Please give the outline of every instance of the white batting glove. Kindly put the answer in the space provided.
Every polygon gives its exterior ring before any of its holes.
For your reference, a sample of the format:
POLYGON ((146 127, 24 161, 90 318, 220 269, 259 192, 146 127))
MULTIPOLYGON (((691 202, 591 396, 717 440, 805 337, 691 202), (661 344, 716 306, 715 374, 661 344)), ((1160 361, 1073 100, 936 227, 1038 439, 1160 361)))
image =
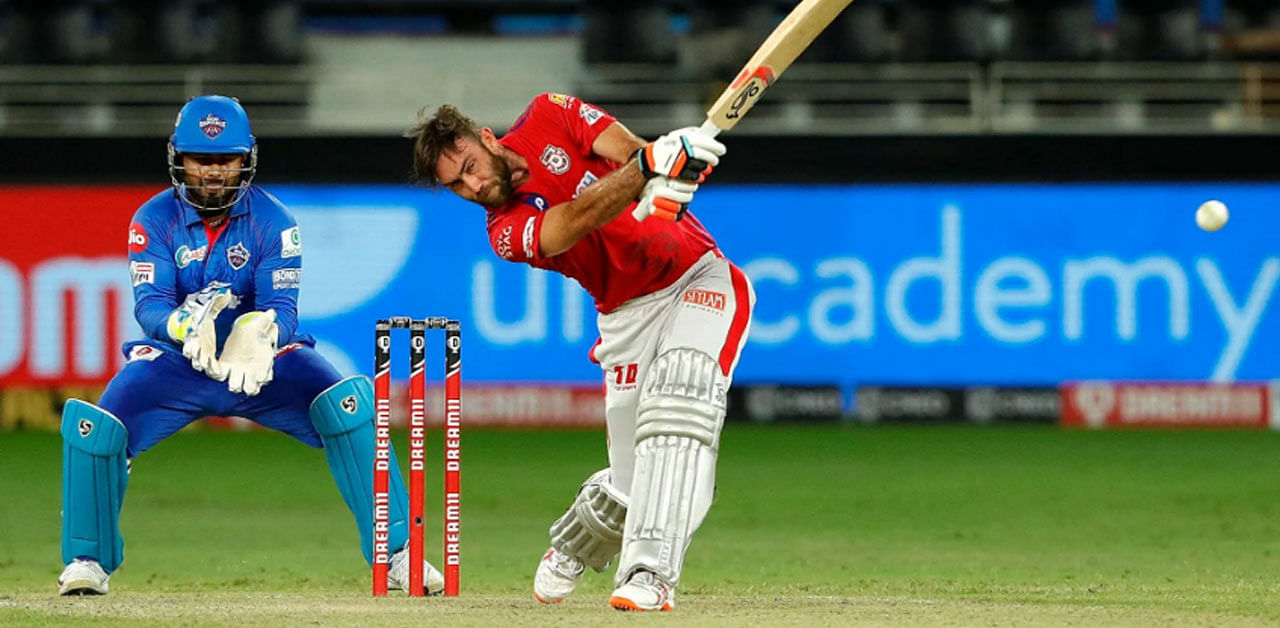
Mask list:
POLYGON ((726 147, 698 127, 684 127, 670 132, 636 152, 636 156, 640 170, 647 179, 663 176, 698 183, 702 182, 726 151, 726 147))
POLYGON ((680 220, 686 212, 695 192, 699 186, 695 183, 663 177, 658 177, 647 182, 632 216, 639 220, 643 220, 651 215, 667 221, 674 222, 680 220))
POLYGON ((183 304, 170 314, 167 324, 167 331, 172 339, 182 344, 183 354, 189 360, 196 371, 205 373, 215 380, 221 381, 226 378, 218 363, 216 353, 217 342, 216 319, 225 308, 237 306, 239 299, 230 291, 229 284, 213 282, 199 292, 188 295, 183 304))
POLYGON ((273 378, 273 367, 278 340, 278 329, 275 310, 269 309, 264 312, 256 311, 246 313, 237 318, 224 346, 219 362, 226 375, 227 388, 234 393, 242 392, 249 396, 256 396, 273 378))

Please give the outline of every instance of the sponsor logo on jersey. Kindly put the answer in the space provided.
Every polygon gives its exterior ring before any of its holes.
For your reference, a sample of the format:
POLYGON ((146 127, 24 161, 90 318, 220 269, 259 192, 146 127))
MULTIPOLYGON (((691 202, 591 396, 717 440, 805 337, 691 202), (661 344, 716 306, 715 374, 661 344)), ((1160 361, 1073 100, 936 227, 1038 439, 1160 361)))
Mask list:
POLYGON ((159 349, 148 345, 136 345, 131 349, 126 362, 145 361, 153 361, 159 358, 163 352, 159 349))
POLYGON ((175 261, 179 269, 185 268, 192 263, 196 261, 205 261, 207 252, 207 246, 202 246, 196 249, 191 249, 186 245, 181 245, 175 252, 175 261))
POLYGON ((140 253, 146 249, 149 241, 148 235, 145 229, 140 223, 135 222, 130 224, 128 240, 128 250, 132 253, 140 253))
POLYGON ((548 208, 548 204, 545 198, 536 194, 530 194, 524 198, 523 202, 526 204, 531 206, 540 211, 544 211, 548 208))
POLYGON ((572 102, 572 97, 565 94, 557 93, 548 93, 547 96, 549 101, 563 108, 568 108, 572 102))
POLYGON ((604 115, 602 111, 583 102, 579 107, 578 114, 589 125, 593 125, 599 121, 604 115))
POLYGON ((724 312, 726 301, 726 295, 723 293, 699 289, 690 289, 685 291, 682 301, 697 307, 720 312, 724 312))
POLYGON ((302 270, 301 268, 287 268, 285 269, 279 269, 272 272, 272 285, 274 290, 293 289, 299 289, 302 270))
POLYGON ((211 139, 218 137, 227 126, 227 122, 223 119, 210 112, 205 118, 199 121, 199 127, 204 134, 211 139))
POLYGON ((598 177, 591 172, 587 170, 577 185, 573 197, 575 199, 590 185, 597 181, 598 177))
POLYGON ((134 287, 144 284, 154 284, 154 275, 155 267, 154 263, 146 262, 131 261, 129 265, 132 283, 134 287))
POLYGON ((535 257, 534 252, 535 243, 534 242, 534 236, 536 217, 529 217, 524 226, 522 236, 522 246, 526 257, 531 259, 535 257))
POLYGON ((513 225, 507 225, 499 234, 496 244, 496 251, 503 259, 511 259, 512 255, 511 246, 511 238, 513 231, 513 225))
POLYGON ((281 257, 286 258, 299 257, 302 253, 302 248, 299 228, 295 226, 281 232, 282 247, 281 250, 281 257))
POLYGON ((245 266, 250 258, 250 252, 240 241, 238 243, 228 248, 226 252, 228 263, 235 270, 239 270, 245 266))
POLYGON ((567 172, 570 167, 570 159, 568 153, 560 147, 548 144, 544 149, 540 159, 541 163, 553 174, 557 175, 561 175, 567 172))

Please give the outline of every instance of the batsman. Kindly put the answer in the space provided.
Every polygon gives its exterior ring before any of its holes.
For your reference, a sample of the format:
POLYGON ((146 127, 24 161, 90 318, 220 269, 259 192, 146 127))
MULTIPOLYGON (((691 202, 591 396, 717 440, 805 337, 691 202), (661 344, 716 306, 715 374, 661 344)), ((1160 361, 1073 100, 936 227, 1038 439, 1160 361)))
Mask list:
POLYGON ((748 331, 755 296, 748 280, 720 251, 712 237, 688 208, 695 191, 726 151, 723 145, 696 127, 677 129, 650 143, 639 138, 605 111, 566 94, 537 95, 501 139, 448 104, 420 114, 417 125, 405 134, 414 139, 414 167, 417 178, 486 208, 489 243, 500 258, 557 272, 577 280, 596 301, 599 338, 590 355, 602 368, 605 381, 608 467, 591 475, 579 488, 568 510, 550 526, 550 544, 534 574, 534 596, 544 603, 560 602, 574 591, 587 566, 602 572, 616 560, 615 588, 608 603, 619 610, 672 610, 687 547, 711 506, 726 395, 748 331))
MULTIPOLYGON (((302 271, 302 242, 297 223, 282 203, 252 183, 257 168, 257 147, 245 109, 233 98, 209 94, 189 101, 179 112, 168 150, 171 186, 139 207, 129 227, 128 246, 136 318, 147 338, 124 344, 125 366, 112 378, 97 404, 70 399, 63 411, 62 561, 66 565, 58 581, 61 595, 107 594, 109 577, 125 560, 119 519, 133 458, 203 416, 240 416, 285 433, 312 447, 323 448, 340 493, 355 517, 364 558, 371 561, 374 537, 372 510, 374 441, 372 385, 365 376, 344 378, 315 351, 312 337, 298 333, 297 301, 302 271)), ((406 490, 393 459, 388 542, 392 552, 387 586, 403 590, 408 580, 406 490)), ((430 594, 443 590, 443 576, 429 565, 424 565, 425 587, 430 594)))

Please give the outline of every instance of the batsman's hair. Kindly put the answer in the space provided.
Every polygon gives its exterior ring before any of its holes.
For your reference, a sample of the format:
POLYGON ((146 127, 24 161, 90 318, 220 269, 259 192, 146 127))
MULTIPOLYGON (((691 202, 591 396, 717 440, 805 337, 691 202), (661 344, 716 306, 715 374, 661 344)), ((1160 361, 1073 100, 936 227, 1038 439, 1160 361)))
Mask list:
POLYGON ((417 112, 417 124, 404 132, 403 136, 414 140, 414 155, 413 164, 415 181, 433 187, 439 187, 440 182, 436 175, 436 164, 443 151, 453 147, 459 138, 469 138, 480 142, 480 128, 473 120, 463 114, 455 106, 446 104, 437 108, 433 115, 428 115, 426 106, 417 112))

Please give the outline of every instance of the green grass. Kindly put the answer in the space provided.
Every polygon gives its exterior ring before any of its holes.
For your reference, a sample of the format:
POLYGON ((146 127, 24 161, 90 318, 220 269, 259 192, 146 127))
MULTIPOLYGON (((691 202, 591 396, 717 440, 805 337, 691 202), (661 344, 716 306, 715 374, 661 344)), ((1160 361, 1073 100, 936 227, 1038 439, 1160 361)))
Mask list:
MULTIPOLYGON (((838 624, 1056 624, 1069 621, 1100 625, 1280 623, 1280 435, 1255 432, 1091 432, 1036 428, 763 427, 731 425, 724 434, 717 501, 690 551, 676 612, 683 616, 775 625, 839 616, 838 624)), ((95 614, 99 619, 173 621, 172 608, 193 604, 197 624, 302 624, 315 608, 329 609, 318 621, 344 622, 368 611, 368 573, 359 555, 354 527, 327 472, 322 454, 278 434, 190 432, 172 438, 136 460, 122 519, 128 560, 111 581, 112 595, 102 602, 58 600, 54 595, 59 559, 60 442, 54 433, 0 433, 0 623, 29 624, 95 614)), ((581 480, 605 463, 603 436, 592 432, 475 432, 464 434, 463 597, 458 600, 388 600, 379 609, 410 624, 422 602, 463 622, 601 622, 611 578, 591 574, 569 605, 548 610, 528 601, 533 566, 547 544, 547 527, 568 503, 581 480)), ((433 475, 429 522, 438 526, 439 476, 433 475)), ((440 556, 437 528, 427 541, 430 556, 440 556)), ((438 470, 438 441, 433 442, 427 469, 438 470)))

